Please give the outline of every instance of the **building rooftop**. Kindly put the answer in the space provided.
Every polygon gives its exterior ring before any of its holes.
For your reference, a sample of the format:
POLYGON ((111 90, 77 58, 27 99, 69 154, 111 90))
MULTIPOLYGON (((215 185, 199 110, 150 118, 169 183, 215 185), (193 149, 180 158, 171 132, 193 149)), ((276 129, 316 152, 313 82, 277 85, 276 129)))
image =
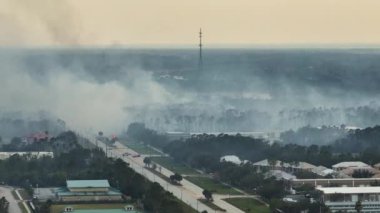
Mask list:
POLYGON ((110 186, 108 180, 67 180, 67 187, 70 188, 109 188, 110 186))
POLYGON ((328 175, 334 173, 334 170, 328 168, 323 166, 319 166, 314 168, 313 167, 312 172, 318 175, 323 176, 323 177, 328 175))
MULTIPOLYGON (((305 162, 299 162, 294 164, 278 161, 280 160, 276 160, 274 166, 277 167, 293 168, 302 169, 312 169, 317 167, 309 163, 305 162)), ((252 164, 255 166, 264 166, 269 167, 270 165, 270 164, 268 160, 269 159, 265 159, 252 164)))
POLYGON ((350 161, 346 162, 343 162, 336 164, 331 167, 335 168, 340 168, 355 167, 371 167, 367 164, 359 161, 350 161))
POLYGON ((379 186, 375 186, 373 187, 317 187, 316 189, 323 192, 325 194, 369 194, 380 193, 380 188, 379 186))
POLYGON ((93 191, 87 192, 72 192, 65 188, 57 188, 59 189, 55 189, 55 193, 56 193, 60 196, 98 196, 102 195, 111 196, 120 196, 123 194, 118 190, 113 188, 109 188, 108 191, 96 192, 91 192, 93 191))
POLYGON ((220 158, 220 162, 224 162, 223 161, 227 162, 231 162, 235 164, 239 164, 238 165, 242 163, 243 162, 239 159, 240 158, 234 155, 227 155, 225 156, 224 156, 220 158))

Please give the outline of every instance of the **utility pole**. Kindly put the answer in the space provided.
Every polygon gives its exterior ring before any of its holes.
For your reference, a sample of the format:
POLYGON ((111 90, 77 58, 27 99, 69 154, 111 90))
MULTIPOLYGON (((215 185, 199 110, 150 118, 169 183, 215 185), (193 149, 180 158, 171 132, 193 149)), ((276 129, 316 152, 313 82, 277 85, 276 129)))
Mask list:
POLYGON ((199 36, 199 71, 202 71, 203 67, 203 63, 202 52, 203 43, 202 45, 202 30, 200 27, 199 36))

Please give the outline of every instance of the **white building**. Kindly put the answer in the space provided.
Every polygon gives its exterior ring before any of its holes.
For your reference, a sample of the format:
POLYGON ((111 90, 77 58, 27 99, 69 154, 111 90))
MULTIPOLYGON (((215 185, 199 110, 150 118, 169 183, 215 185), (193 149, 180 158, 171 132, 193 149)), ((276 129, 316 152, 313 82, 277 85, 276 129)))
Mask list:
POLYGON ((349 212, 357 212, 355 209, 356 204, 360 199, 362 207, 362 213, 380 213, 380 186, 374 187, 317 187, 316 189, 323 193, 323 201, 326 206, 330 208, 331 212, 336 212, 340 211, 349 212))

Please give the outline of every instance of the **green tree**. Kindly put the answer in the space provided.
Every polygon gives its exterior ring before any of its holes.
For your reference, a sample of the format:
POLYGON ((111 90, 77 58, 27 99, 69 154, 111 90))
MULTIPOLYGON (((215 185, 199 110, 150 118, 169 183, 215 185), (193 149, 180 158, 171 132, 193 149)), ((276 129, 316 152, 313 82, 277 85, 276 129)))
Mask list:
POLYGON ((207 201, 212 201, 213 200, 212 197, 212 192, 206 189, 204 189, 202 193, 207 201))
POLYGON ((145 166, 150 167, 151 162, 152 162, 150 158, 149 157, 145 157, 143 161, 145 165, 145 166))
POLYGON ((0 199, 0 213, 8 213, 9 203, 4 196, 0 199))

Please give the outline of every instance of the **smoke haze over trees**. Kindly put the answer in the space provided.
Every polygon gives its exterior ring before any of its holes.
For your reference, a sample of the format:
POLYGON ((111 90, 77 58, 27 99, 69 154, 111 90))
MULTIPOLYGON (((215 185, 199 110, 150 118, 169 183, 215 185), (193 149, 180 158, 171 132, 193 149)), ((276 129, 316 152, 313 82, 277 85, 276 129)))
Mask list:
POLYGON ((377 125, 380 121, 380 108, 377 101, 380 88, 378 83, 380 77, 377 73, 380 67, 379 57, 380 53, 376 50, 264 50, 252 49, 243 50, 233 49, 216 49, 206 50, 204 56, 204 68, 201 73, 197 68, 197 51, 190 49, 181 50, 107 49, 90 48, 86 49, 56 49, 2 49, 0 53, 2 66, 0 83, 2 87, 0 94, 1 102, 0 107, 5 113, 17 111, 34 114, 39 111, 43 110, 64 121, 70 127, 86 130, 104 130, 110 132, 121 132, 130 122, 144 122, 148 127, 162 131, 205 132, 279 131, 298 128, 309 125, 314 127, 340 125, 364 127, 377 125))

